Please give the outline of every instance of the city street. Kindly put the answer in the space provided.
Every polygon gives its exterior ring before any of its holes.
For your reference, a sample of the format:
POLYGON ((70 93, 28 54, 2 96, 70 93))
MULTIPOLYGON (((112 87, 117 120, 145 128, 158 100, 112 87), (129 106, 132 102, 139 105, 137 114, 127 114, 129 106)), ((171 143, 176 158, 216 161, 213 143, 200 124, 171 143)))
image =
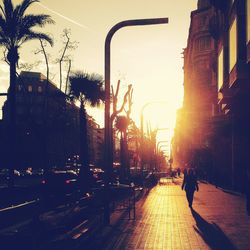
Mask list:
MULTIPOLYGON (((245 250, 250 249, 250 243, 249 239, 250 231, 250 217, 246 216, 245 205, 245 200, 244 196, 234 193, 230 193, 224 190, 218 189, 211 185, 204 183, 200 183, 200 189, 198 193, 196 191, 193 206, 193 211, 189 209, 184 192, 180 188, 181 179, 177 179, 174 184, 170 182, 157 186, 150 191, 149 195, 139 201, 137 205, 136 220, 129 220, 126 218, 118 222, 114 219, 112 226, 112 234, 105 234, 105 229, 98 239, 95 236, 95 244, 90 245, 88 249, 156 249, 173 250, 182 249, 186 250, 190 249, 194 250, 199 249, 224 249, 222 250, 236 249, 245 250)), ((84 246, 78 249, 86 249, 84 246)))
POLYGON ((178 0, 174 1, 158 0, 63 1, 57 0, 0 0, 0 50, 2 54, 0 65, 0 250, 199 250, 250 250, 250 49, 250 0, 178 0))

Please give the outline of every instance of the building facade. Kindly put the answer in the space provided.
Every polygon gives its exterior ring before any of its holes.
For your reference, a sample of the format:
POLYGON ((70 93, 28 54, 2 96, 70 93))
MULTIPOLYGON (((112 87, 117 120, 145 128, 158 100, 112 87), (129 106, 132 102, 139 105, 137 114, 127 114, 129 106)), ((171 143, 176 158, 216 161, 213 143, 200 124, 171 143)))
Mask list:
POLYGON ((250 0, 223 0, 219 1, 211 0, 205 1, 199 0, 198 9, 191 14, 191 22, 187 48, 184 51, 184 85, 185 91, 183 108, 179 111, 173 145, 173 152, 178 164, 195 162, 196 167, 203 164, 202 169, 207 171, 210 180, 222 185, 243 191, 246 184, 245 178, 250 159, 250 134, 249 130, 250 122, 250 0), (209 48, 209 42, 200 40, 197 45, 195 37, 199 40, 199 36, 204 39, 211 42, 209 48), (204 52, 200 53, 200 47, 204 52))
POLYGON ((207 169, 207 156, 209 151, 210 143, 209 138, 212 131, 210 124, 212 118, 216 112, 217 102, 217 94, 216 49, 217 44, 210 31, 210 22, 214 14, 214 8, 209 1, 198 1, 197 10, 191 12, 191 19, 188 38, 187 45, 183 52, 184 58, 184 99, 182 109, 178 111, 174 139, 172 143, 172 152, 174 160, 174 166, 183 167, 187 164, 190 167, 204 165, 203 168, 207 169))
POLYGON ((221 181, 224 180, 226 185, 230 185, 239 190, 243 191, 246 183, 245 179, 247 170, 249 168, 250 154, 250 134, 249 130, 250 122, 250 0, 235 0, 233 1, 224 1, 220 5, 213 0, 212 3, 216 9, 215 17, 216 17, 217 28, 215 30, 218 42, 217 53, 217 57, 218 65, 217 69, 218 75, 217 80, 218 102, 219 112, 217 121, 215 121, 215 136, 217 139, 217 143, 214 143, 214 162, 215 166, 218 170, 218 174, 217 178, 221 181))
MULTIPOLYGON (((16 122, 17 140, 16 145, 17 151, 16 153, 18 166, 14 167, 24 169, 29 167, 33 168, 56 167, 64 167, 67 163, 73 159, 79 159, 80 151, 80 136, 79 107, 69 100, 67 96, 57 88, 53 82, 47 80, 43 74, 36 72, 21 72, 17 80, 16 93, 16 122)), ((0 160, 5 168, 8 164, 8 160, 12 155, 12 147, 11 143, 8 139, 8 132, 3 132, 4 136, 0 143, 2 148, 4 149, 4 153, 0 160)), ((2 131, 8 131, 9 117, 9 105, 8 98, 4 105, 3 110, 2 131)), ((99 128, 97 124, 93 127, 93 119, 88 119, 89 139, 99 128)), ((90 151, 94 154, 98 154, 97 150, 101 151, 96 145, 90 144, 90 151)), ((99 144, 101 138, 98 143, 97 139, 91 140, 99 144)), ((95 161, 97 161, 98 156, 94 155, 95 161)))
POLYGON ((91 164, 95 166, 103 168, 104 166, 104 161, 103 163, 104 155, 104 129, 99 127, 101 126, 97 123, 96 122, 94 118, 90 116, 87 116, 87 123, 88 121, 87 128, 88 142, 89 148, 88 146, 90 163, 91 164))

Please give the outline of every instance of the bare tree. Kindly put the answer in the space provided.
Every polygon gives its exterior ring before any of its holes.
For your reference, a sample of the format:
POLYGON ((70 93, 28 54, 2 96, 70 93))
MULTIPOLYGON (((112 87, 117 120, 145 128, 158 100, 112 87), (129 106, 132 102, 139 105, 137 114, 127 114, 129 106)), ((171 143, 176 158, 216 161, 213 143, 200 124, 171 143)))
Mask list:
POLYGON ((69 77, 71 69, 71 60, 69 60, 68 63, 68 67, 66 79, 65 86, 65 93, 67 96, 68 91, 69 77))
POLYGON ((60 84, 59 87, 61 91, 62 89, 62 66, 63 62, 68 62, 67 71, 67 73, 65 85, 65 93, 67 93, 68 85, 68 79, 71 68, 71 60, 70 55, 67 54, 67 51, 71 51, 76 49, 78 46, 78 42, 74 41, 71 41, 71 33, 70 29, 65 29, 64 28, 63 33, 61 36, 63 43, 63 48, 58 52, 62 54, 61 55, 60 58, 55 61, 59 63, 59 75, 60 79, 59 80, 60 84))
MULTIPOLYGON (((132 97, 133 93, 132 84, 128 85, 126 93, 124 94, 123 101, 119 109, 118 106, 118 102, 120 87, 120 81, 119 79, 116 90, 114 90, 113 86, 111 86, 112 94, 113 109, 113 113, 111 115, 111 126, 113 129, 113 123, 116 118, 116 126, 119 131, 120 129, 121 135, 121 149, 122 147, 121 154, 122 169, 123 171, 122 178, 128 177, 129 173, 129 171, 127 168, 128 163, 127 136, 127 128, 130 121, 130 116, 132 104, 132 97), (118 116, 122 111, 126 112, 126 116, 118 116), (128 105, 128 110, 125 109, 126 105, 127 103, 128 105)), ((113 133, 112 131, 111 135, 112 147, 113 145, 113 133)), ((112 151, 113 153, 113 148, 112 151)))
POLYGON ((118 103, 118 98, 120 87, 120 80, 118 80, 118 82, 117 87, 115 91, 114 90, 113 86, 111 86, 112 94, 113 109, 113 113, 111 115, 111 123, 112 125, 114 120, 117 116, 117 115, 123 111, 128 100, 128 98, 131 94, 132 86, 132 84, 128 85, 128 88, 123 98, 123 102, 120 108, 117 107, 118 103))
POLYGON ((41 48, 36 50, 35 53, 35 54, 39 54, 39 53, 43 54, 45 60, 46 68, 46 83, 43 95, 44 96, 43 99, 43 141, 44 159, 44 163, 46 170, 47 170, 49 166, 48 165, 47 138, 47 116, 48 106, 49 88, 49 80, 50 72, 49 63, 49 59, 50 55, 46 52, 46 48, 48 44, 48 43, 39 39, 41 48))

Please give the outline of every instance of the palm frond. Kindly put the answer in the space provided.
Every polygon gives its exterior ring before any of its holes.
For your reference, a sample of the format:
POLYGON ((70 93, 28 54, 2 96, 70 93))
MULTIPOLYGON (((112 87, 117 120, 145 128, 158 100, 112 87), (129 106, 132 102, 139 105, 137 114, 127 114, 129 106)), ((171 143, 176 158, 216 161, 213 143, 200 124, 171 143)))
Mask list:
POLYGON ((25 42, 27 41, 36 40, 38 39, 47 41, 52 47, 53 45, 53 39, 47 34, 38 32, 30 31, 28 32, 22 36, 20 38, 20 45, 25 42))
POLYGON ((3 16, 0 13, 0 46, 5 46, 6 48, 9 44, 9 40, 7 35, 6 37, 6 32, 7 34, 6 30, 7 26, 6 28, 6 22, 3 16))
POLYGON ((18 13, 19 16, 23 16, 28 7, 32 4, 36 2, 40 2, 40 0, 22 0, 24 1, 20 4, 15 7, 17 8, 15 8, 18 13))
POLYGON ((6 29, 6 22, 2 15, 0 13, 0 30, 4 32, 6 29))
POLYGON ((123 132, 127 130, 129 123, 129 122, 126 116, 117 116, 115 124, 116 128, 121 132, 123 132))
POLYGON ((71 94, 77 98, 82 97, 83 97, 85 102, 87 102, 92 106, 98 106, 104 99, 103 78, 103 77, 97 74, 91 74, 84 72, 77 71, 69 77, 70 85, 70 90, 71 94))
POLYGON ((3 7, 1 9, 4 15, 6 20, 11 20, 13 12, 13 5, 11 0, 3 0, 3 7))
POLYGON ((30 40, 39 39, 45 40, 53 46, 53 41, 51 37, 46 34, 33 31, 32 28, 38 26, 43 27, 47 24, 53 24, 54 22, 49 15, 40 14, 40 15, 29 14, 25 15, 25 12, 30 5, 36 2, 39 2, 39 0, 23 0, 22 3, 14 7, 11 0, 3 0, 3 5, 0 6, 0 10, 2 11, 2 15, 0 15, 0 31, 2 31, 1 39, 8 42, 9 44, 5 43, 5 44, 2 43, 7 49, 11 47, 19 47, 25 42, 30 40))
POLYGON ((0 20, 1 24, 4 24, 5 26, 6 22, 6 21, 2 14, 0 14, 0 20))
POLYGON ((54 24, 55 22, 51 18, 49 15, 39 14, 41 15, 31 15, 31 14, 23 17, 22 22, 22 28, 27 30, 35 26, 44 27, 44 25, 49 24, 54 24))
POLYGON ((6 46, 7 48, 8 42, 6 40, 1 38, 1 35, 0 37, 0 46, 6 46))
POLYGON ((5 17, 5 13, 4 9, 2 5, 0 5, 1 14, 5 17))

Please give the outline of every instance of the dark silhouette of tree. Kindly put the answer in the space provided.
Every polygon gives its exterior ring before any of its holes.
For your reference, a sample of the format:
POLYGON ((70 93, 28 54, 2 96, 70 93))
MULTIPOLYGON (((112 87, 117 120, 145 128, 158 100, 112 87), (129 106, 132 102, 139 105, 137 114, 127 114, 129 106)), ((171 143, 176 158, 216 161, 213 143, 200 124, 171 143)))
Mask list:
POLYGON ((74 41, 72 41, 71 36, 71 30, 69 29, 64 29, 62 34, 61 37, 63 44, 63 48, 58 52, 61 53, 60 57, 55 61, 59 63, 59 67, 60 85, 59 89, 62 90, 62 73, 63 75, 62 64, 66 62, 67 62, 67 73, 65 81, 65 94, 67 94, 68 88, 68 81, 71 68, 71 64, 72 60, 70 55, 66 52, 74 50, 78 47, 78 42, 74 41))
POLYGON ((117 116, 115 125, 117 129, 120 133, 120 153, 121 171, 121 178, 122 180, 127 179, 129 174, 128 154, 127 130, 129 125, 129 121, 126 116, 117 116))
POLYGON ((140 129, 138 128, 133 120, 131 120, 128 129, 128 143, 130 142, 135 143, 136 150, 135 153, 133 160, 134 167, 137 169, 135 170, 137 170, 139 162, 139 150, 140 134, 140 129))
POLYGON ((91 74, 83 72, 76 72, 69 77, 70 89, 70 94, 72 98, 80 102, 79 118, 80 136, 80 156, 83 166, 89 166, 88 141, 87 140, 87 121, 86 104, 90 104, 92 107, 99 106, 104 100, 103 77, 97 74, 91 74))
MULTIPOLYGON (((4 47, 7 54, 6 58, 7 62, 10 66, 10 85, 8 94, 9 108, 10 112, 9 125, 10 133, 11 151, 15 156, 16 136, 15 132, 16 122, 16 99, 15 95, 16 83, 16 68, 18 64, 19 56, 18 50, 25 42, 38 39, 44 40, 48 41, 53 46, 53 41, 51 37, 45 33, 39 32, 33 30, 34 27, 43 27, 47 24, 51 24, 55 22, 47 15, 41 14, 37 15, 31 14, 26 14, 27 9, 34 3, 39 2, 39 0, 24 0, 19 4, 15 6, 13 5, 12 0, 4 0, 0 6, 0 46, 4 47)), ((11 162, 12 167, 13 169, 15 162, 11 162)), ((11 158, 14 159, 13 155, 11 158)))
MULTIPOLYGON (((132 102, 132 92, 133 94, 132 84, 129 84, 126 92, 123 97, 123 101, 119 109, 118 106, 118 97, 120 89, 120 80, 119 80, 115 91, 113 86, 111 86, 112 94, 112 100, 113 112, 111 115, 111 126, 113 131, 113 124, 115 118, 118 128, 116 129, 120 130, 121 134, 121 139, 120 144, 121 142, 121 153, 120 151, 122 170, 122 175, 124 178, 127 174, 126 169, 128 166, 126 159, 127 159, 127 151, 128 153, 127 146, 127 130, 128 124, 125 131, 122 131, 119 127, 120 119, 125 125, 125 117, 127 120, 126 124, 127 123, 129 123, 130 119, 129 117, 131 112, 132 102), (124 111, 125 111, 127 115, 127 117, 123 116, 119 116, 117 115, 124 111), (128 105, 128 109, 126 112, 125 107, 127 103, 128 105)), ((111 133, 112 149, 112 153, 113 151, 113 132, 111 133)), ((113 154, 112 156, 112 162, 113 160, 113 154)))

